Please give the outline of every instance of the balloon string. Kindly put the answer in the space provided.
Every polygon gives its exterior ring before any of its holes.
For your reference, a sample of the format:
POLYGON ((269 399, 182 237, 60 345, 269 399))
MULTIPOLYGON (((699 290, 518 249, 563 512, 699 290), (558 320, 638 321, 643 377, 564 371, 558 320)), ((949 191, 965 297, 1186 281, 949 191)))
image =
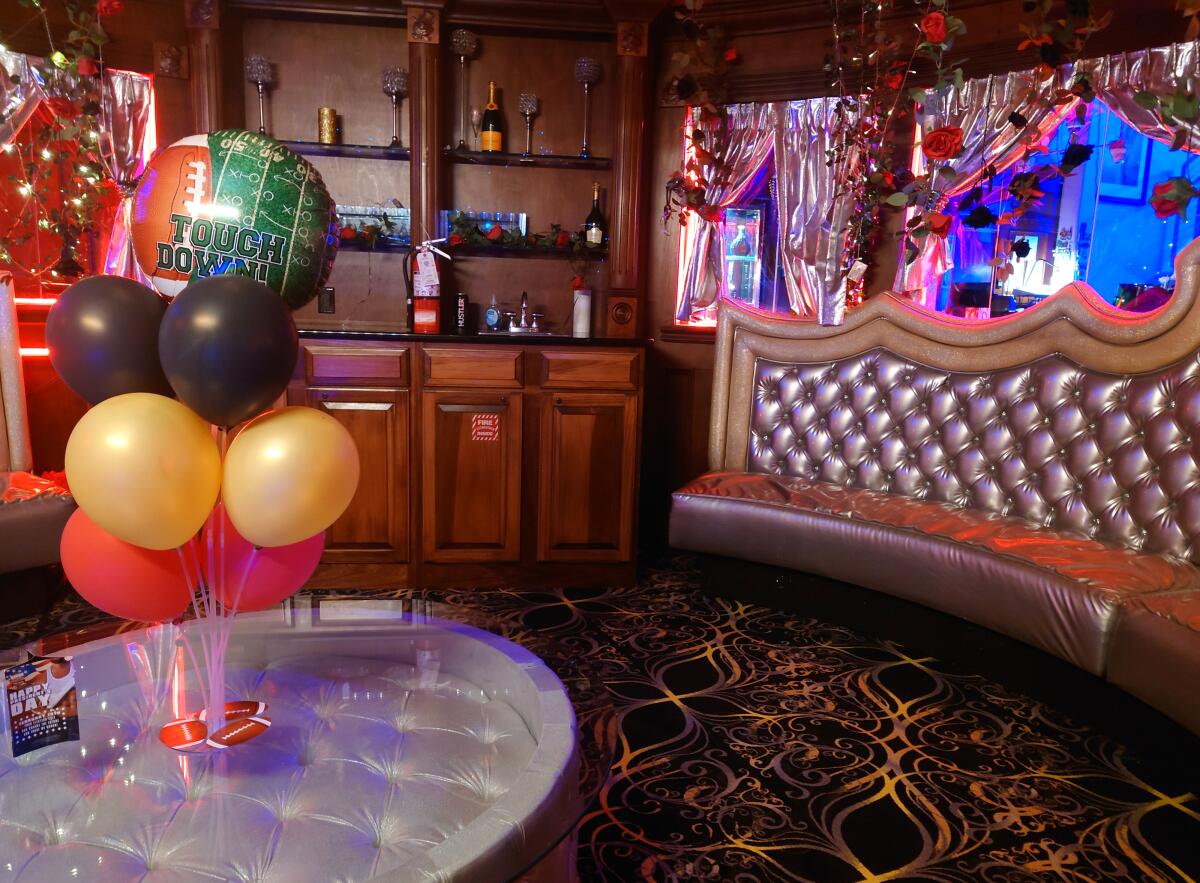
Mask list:
MULTIPOLYGON (((194 668, 201 693, 201 701, 206 708, 208 705, 208 691, 201 675, 201 669, 199 665, 186 630, 181 626, 180 631, 182 642, 194 668)), ((185 585, 190 581, 191 569, 184 551, 184 546, 180 545, 176 550, 182 568, 185 585)), ((197 627, 200 631, 203 652, 207 655, 207 645, 205 641, 195 593, 192 593, 191 599, 193 608, 197 615, 197 627)), ((188 540, 186 547, 194 550, 195 538, 188 540)), ((201 585, 203 580, 198 580, 197 585, 201 585)))
MULTIPOLYGON (((213 580, 209 588, 207 612, 212 631, 208 660, 209 664, 209 681, 208 726, 212 732, 224 727, 225 658, 231 626, 231 612, 224 602, 228 597, 227 585, 226 532, 224 512, 215 507, 214 514, 218 520, 215 529, 208 532, 210 567, 213 580)), ((227 430, 221 427, 215 427, 217 444, 222 465, 227 454, 228 442, 227 430)), ((220 495, 218 490, 218 508, 220 505, 220 495)))

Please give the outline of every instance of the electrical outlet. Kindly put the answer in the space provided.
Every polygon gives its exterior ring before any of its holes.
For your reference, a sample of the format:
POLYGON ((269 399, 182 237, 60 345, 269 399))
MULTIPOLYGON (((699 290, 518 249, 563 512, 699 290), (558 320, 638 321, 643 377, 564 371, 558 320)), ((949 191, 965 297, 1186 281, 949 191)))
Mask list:
POLYGON ((327 286, 320 289, 318 295, 318 312, 324 314, 330 314, 335 313, 335 289, 331 286, 327 286))

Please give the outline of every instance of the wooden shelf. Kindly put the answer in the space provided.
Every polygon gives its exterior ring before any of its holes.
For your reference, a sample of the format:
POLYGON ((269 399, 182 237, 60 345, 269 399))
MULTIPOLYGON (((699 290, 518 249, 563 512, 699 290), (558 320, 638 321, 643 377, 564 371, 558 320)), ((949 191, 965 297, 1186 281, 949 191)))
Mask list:
POLYGON ((485 257, 511 259, 527 259, 578 260, 602 262, 607 260, 608 248, 590 249, 579 251, 564 249, 515 248, 474 246, 460 246, 448 248, 441 246, 453 257, 485 257))
POLYGON ((410 150, 405 147, 392 148, 388 146, 331 144, 303 141, 283 141, 282 144, 295 152, 303 155, 365 159, 400 161, 410 161, 410 150))
POLYGON ((373 246, 369 246, 365 243, 357 240, 349 241, 339 241, 339 251, 377 252, 382 253, 398 253, 406 251, 410 248, 409 243, 403 243, 392 240, 379 239, 373 246))
POLYGON ((517 167, 605 170, 610 169, 612 162, 611 158, 537 154, 526 155, 519 154, 472 151, 447 148, 443 153, 451 162, 464 164, 517 167))

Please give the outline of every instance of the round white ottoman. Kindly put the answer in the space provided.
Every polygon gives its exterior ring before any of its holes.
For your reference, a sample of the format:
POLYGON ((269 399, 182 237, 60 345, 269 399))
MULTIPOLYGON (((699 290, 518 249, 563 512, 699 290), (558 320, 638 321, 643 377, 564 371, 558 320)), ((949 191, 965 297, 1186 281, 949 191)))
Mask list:
MULTIPOLYGON (((561 681, 533 654, 490 633, 443 620, 414 621, 394 602, 365 600, 270 611, 237 617, 227 658, 227 698, 267 701, 272 728, 250 743, 200 754, 176 753, 159 742, 158 727, 181 712, 200 709, 199 677, 182 649, 180 627, 166 625, 117 635, 67 650, 75 661, 82 741, 48 747, 20 758, 0 754, 0 881, 128 881, 297 883, 301 881, 550 880, 574 880, 573 828, 581 812, 575 717, 561 681)), ((185 624, 199 657, 196 623, 185 624)))

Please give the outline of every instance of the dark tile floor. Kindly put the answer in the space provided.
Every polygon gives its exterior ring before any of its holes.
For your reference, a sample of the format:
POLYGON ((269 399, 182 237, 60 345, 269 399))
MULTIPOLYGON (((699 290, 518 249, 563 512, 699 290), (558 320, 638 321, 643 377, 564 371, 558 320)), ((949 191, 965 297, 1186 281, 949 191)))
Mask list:
MULTIPOLYGON (((752 567, 733 567, 714 593, 707 563, 680 556, 649 565, 634 588, 549 591, 467 590, 438 593, 446 601, 478 610, 513 638, 556 648, 548 661, 570 685, 588 684, 609 697, 609 714, 586 717, 590 738, 613 745, 613 760, 581 825, 580 866, 586 880, 1041 881, 1193 880, 1200 876, 1200 741, 1092 678, 1038 653, 937 614, 837 584, 776 579, 752 567)), ((104 618, 71 595, 44 622, 31 617, 0 628, 0 647, 104 618)))

